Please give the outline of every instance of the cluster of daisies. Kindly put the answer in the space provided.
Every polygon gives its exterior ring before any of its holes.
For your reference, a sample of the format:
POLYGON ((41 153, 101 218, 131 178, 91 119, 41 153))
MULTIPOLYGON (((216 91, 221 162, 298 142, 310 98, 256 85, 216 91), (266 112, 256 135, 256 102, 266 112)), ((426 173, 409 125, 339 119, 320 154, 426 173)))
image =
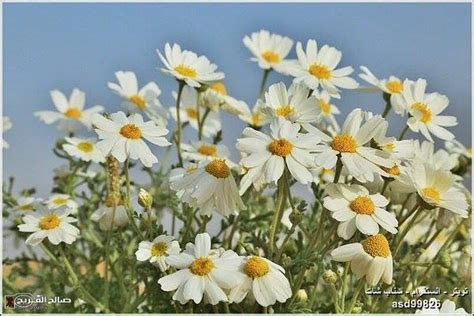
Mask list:
POLYGON ((163 272, 171 268, 174 272, 160 278, 158 282, 164 292, 174 291, 173 299, 183 304, 192 301, 197 304, 204 300, 208 304, 215 305, 221 302, 239 303, 248 295, 262 306, 269 306, 279 302, 285 302, 292 294, 290 284, 284 274, 285 270, 279 265, 261 256, 240 256, 232 250, 227 250, 223 248, 211 249, 211 237, 206 232, 196 235, 194 243, 187 243, 182 253, 178 242, 172 236, 160 235, 152 241, 142 241, 135 253, 138 261, 148 261, 156 266, 163 272))
MULTIPOLYGON (((328 45, 321 46, 314 40, 296 44, 296 59, 288 59, 294 42, 289 38, 262 30, 245 37, 243 42, 264 74, 263 87, 270 71, 275 71, 293 79, 289 86, 280 81, 264 89, 252 108, 245 102, 229 95, 224 84, 224 74, 206 57, 181 48, 178 44, 166 44, 164 51, 158 53, 163 65, 161 71, 177 80, 177 91, 172 94, 176 104, 167 108, 160 103, 161 90, 153 81, 140 88, 135 73, 128 71, 116 71, 116 82, 109 82, 108 87, 121 98, 126 112, 103 113, 104 108, 98 105, 85 109, 85 93, 75 88, 69 98, 56 89, 50 94, 57 111, 41 111, 34 114, 47 124, 57 123, 60 130, 71 134, 63 140, 62 148, 67 155, 85 162, 103 164, 110 155, 121 163, 137 160, 147 168, 159 162, 150 145, 170 147, 177 152, 178 161, 169 172, 169 186, 182 203, 208 217, 218 214, 224 218, 247 211, 242 197, 249 189, 258 192, 281 185, 290 191, 293 183, 307 185, 324 183, 323 207, 337 228, 337 236, 348 243, 331 250, 330 257, 333 261, 350 262, 352 272, 372 286, 381 282, 391 284, 393 272, 393 236, 423 212, 438 212, 449 219, 468 216, 467 192, 462 178, 453 172, 460 165, 461 157, 470 160, 472 152, 457 141, 447 128, 457 125, 456 117, 441 114, 449 104, 448 97, 437 92, 428 92, 425 79, 378 78, 364 65, 359 77, 371 86, 362 89, 381 93, 387 103, 383 116, 356 108, 349 113, 341 125, 335 120, 340 110, 332 103, 341 97, 342 89, 361 89, 357 81, 349 76, 355 71, 351 66, 340 67, 342 52, 328 45), (219 142, 222 125, 219 115, 222 109, 248 124, 235 145, 241 156, 238 161, 231 160, 229 148, 219 142), (406 127, 398 138, 387 135, 389 123, 385 118, 390 110, 406 119, 406 127), (97 137, 83 138, 74 136, 81 126, 96 131, 97 137), (182 141, 182 130, 188 127, 196 130, 197 138, 189 142, 182 141), (421 134, 423 140, 403 139, 408 131, 421 134), (434 137, 444 141, 446 149, 435 150, 434 137), (167 127, 170 116, 177 122, 171 134, 167 127)), ((292 296, 292 290, 281 266, 259 255, 242 256, 231 250, 211 247, 211 237, 203 232, 182 250, 175 236, 163 235, 139 243, 136 255, 137 261, 148 261, 167 274, 157 281, 163 291, 174 291, 173 299, 183 304, 189 301, 197 303, 241 302, 249 293, 262 307, 284 302, 292 296)), ((26 241, 34 246, 47 237, 52 244, 74 242, 80 231, 71 224, 75 219, 69 216, 78 205, 67 196, 58 196, 43 203, 32 198, 19 202, 19 209, 36 211, 23 217, 19 230, 33 233, 26 241), (31 203, 45 204, 38 208, 31 203)), ((93 215, 101 228, 126 226, 130 220, 123 206, 113 207, 106 202, 93 215)))

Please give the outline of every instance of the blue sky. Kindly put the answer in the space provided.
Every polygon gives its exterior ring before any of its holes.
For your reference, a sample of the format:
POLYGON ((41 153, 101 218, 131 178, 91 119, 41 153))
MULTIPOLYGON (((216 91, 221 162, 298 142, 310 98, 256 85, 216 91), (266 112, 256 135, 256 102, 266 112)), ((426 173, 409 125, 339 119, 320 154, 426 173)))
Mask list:
MULTIPOLYGON (((413 79, 421 77, 428 80, 428 90, 446 94, 452 102, 446 113, 458 116, 459 126, 452 129, 463 143, 470 143, 471 119, 471 4, 184 4, 18 4, 6 3, 3 10, 4 86, 3 112, 12 119, 13 128, 4 135, 12 147, 4 152, 4 177, 14 175, 19 186, 36 186, 41 195, 47 194, 51 185, 51 171, 60 164, 51 151, 57 137, 61 135, 53 126, 44 125, 33 116, 34 111, 53 108, 48 91, 57 88, 69 94, 72 88, 77 87, 85 91, 87 105, 103 104, 109 111, 120 110, 120 100, 106 88, 106 82, 114 80, 114 72, 118 70, 135 71, 141 84, 154 80, 163 91, 162 103, 172 105, 171 92, 177 83, 155 69, 160 65, 155 49, 163 49, 166 42, 177 42, 186 48, 207 56, 226 73, 226 84, 230 94, 251 104, 255 101, 261 73, 257 66, 249 61, 250 54, 241 42, 244 35, 264 28, 290 37, 296 41, 317 39, 319 43, 334 46, 343 52, 341 66, 367 66, 381 77, 392 74, 413 79)), ((343 113, 338 119, 341 123, 345 115, 356 106, 381 113, 384 104, 380 95, 350 91, 342 93, 342 99, 336 102, 343 113)), ((223 115, 225 139, 237 160, 234 144, 245 124, 230 115, 223 115)), ((391 114, 393 135, 398 135, 403 122, 391 114)), ((289 79, 271 73, 270 83, 289 79)))

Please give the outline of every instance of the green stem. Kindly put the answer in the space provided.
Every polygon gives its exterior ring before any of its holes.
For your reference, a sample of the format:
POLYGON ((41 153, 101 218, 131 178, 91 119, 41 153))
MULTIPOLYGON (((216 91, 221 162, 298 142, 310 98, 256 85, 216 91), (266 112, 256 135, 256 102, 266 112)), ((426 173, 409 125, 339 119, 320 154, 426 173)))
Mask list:
POLYGON ((276 203, 275 208, 276 206, 276 211, 274 215, 273 220, 271 225, 269 245, 269 257, 272 258, 273 256, 276 235, 280 220, 285 206, 286 196, 287 190, 286 192, 287 179, 286 174, 287 170, 285 166, 283 174, 278 181, 278 194, 276 203))
POLYGON ((386 103, 384 110, 382 114, 382 117, 385 118, 386 118, 391 109, 391 103, 389 99, 386 103))
POLYGON ((230 312, 229 303, 225 302, 223 303, 224 307, 224 310, 226 314, 230 314, 230 312))
POLYGON ((259 91, 259 95, 258 97, 260 100, 263 96, 265 89, 266 82, 268 78, 270 71, 271 73, 271 68, 269 69, 265 69, 263 73, 263 76, 261 82, 259 91))
POLYGON ((381 193, 383 196, 387 188, 390 181, 390 179, 386 178, 384 178, 384 181, 383 186, 381 192, 381 193))
POLYGON ((396 243, 396 246, 394 245, 395 250, 393 256, 393 258, 395 258, 401 248, 402 242, 403 244, 403 239, 411 228, 412 228, 415 223, 416 220, 422 212, 421 211, 418 206, 419 205, 414 206, 416 207, 414 211, 415 213, 410 221, 407 225, 405 229, 399 234, 399 237, 396 243))
POLYGON ((345 266, 342 278, 342 282, 341 289, 342 290, 341 297, 341 308, 343 312, 345 309, 345 305, 347 282, 348 273, 350 265, 350 263, 346 263, 345 266))
POLYGON ((184 166, 183 165, 183 160, 181 154, 181 127, 182 129, 181 122, 180 105, 182 92, 185 85, 185 81, 178 81, 178 90, 176 104, 176 108, 177 124, 176 131, 175 136, 176 134, 175 140, 177 148, 177 152, 179 164, 180 167, 184 166))
POLYGON ((137 226, 134 219, 133 214, 133 212, 131 204, 131 191, 130 187, 129 168, 129 160, 128 158, 125 162, 125 169, 126 189, 126 200, 124 204, 127 207, 125 207, 128 216, 133 228, 142 241, 143 239, 144 241, 144 237, 140 230, 137 226))
POLYGON ((67 258, 62 247, 59 247, 60 252, 63 259, 63 262, 67 272, 68 272, 73 288, 77 288, 82 294, 84 300, 90 304, 103 310, 107 312, 110 310, 101 303, 94 298, 83 286, 79 280, 79 278, 72 267, 71 263, 70 262, 67 258))
POLYGON ((203 129, 204 127, 205 121, 207 118, 210 112, 210 109, 208 108, 207 107, 202 118, 198 124, 198 139, 201 140, 202 140, 203 129))
POLYGON ((338 156, 336 165, 336 169, 334 178, 333 183, 338 183, 341 173, 343 165, 342 161, 340 156, 338 156))
POLYGON ((112 215, 112 219, 111 224, 107 233, 107 239, 105 249, 105 269, 104 273, 105 283, 104 292, 104 296, 103 300, 107 307, 109 307, 109 286, 108 273, 110 261, 110 245, 112 237, 112 234, 114 226, 114 222, 116 210, 116 201, 114 200, 112 215))
POLYGON ((403 140, 403 139, 409 128, 409 127, 407 124, 400 134, 398 141, 399 140, 403 140))
POLYGON ((462 220, 458 225, 452 232, 438 251, 428 267, 426 269, 421 278, 421 280, 419 284, 424 284, 425 280, 427 277, 430 270, 433 266, 439 257, 440 255, 448 246, 454 238, 459 230, 462 226, 464 222, 464 220, 462 220))
POLYGON ((201 93, 200 89, 195 89, 196 91, 196 117, 198 128, 198 140, 201 140, 202 138, 202 128, 200 114, 200 101, 201 93))
POLYGON ((352 311, 354 308, 358 298, 361 291, 364 287, 365 284, 363 279, 362 278, 359 282, 359 284, 354 293, 348 310, 347 311, 348 313, 352 313, 352 311))

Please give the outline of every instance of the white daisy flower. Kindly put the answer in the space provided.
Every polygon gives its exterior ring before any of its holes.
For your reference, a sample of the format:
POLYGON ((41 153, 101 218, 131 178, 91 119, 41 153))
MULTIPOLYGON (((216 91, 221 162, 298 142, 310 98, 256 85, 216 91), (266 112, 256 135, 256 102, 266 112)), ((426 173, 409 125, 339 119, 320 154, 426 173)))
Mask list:
POLYGON ((467 147, 460 142, 454 139, 454 140, 445 142, 445 147, 448 152, 452 154, 455 154, 459 156, 463 156, 472 159, 473 149, 472 147, 467 147))
POLYGON ((315 182, 315 184, 324 183, 329 183, 333 182, 335 175, 335 171, 331 169, 327 169, 320 167, 316 167, 311 169, 311 171, 313 175, 313 182, 315 182))
POLYGON ((318 123, 323 124, 322 128, 332 127, 335 131, 339 131, 340 128, 334 116, 334 115, 341 114, 339 110, 335 105, 331 103, 331 97, 327 91, 323 90, 322 91, 314 90, 312 95, 316 97, 316 109, 318 113, 318 123))
POLYGON ((104 154, 96 147, 96 142, 92 139, 84 139, 73 137, 65 137, 66 142, 63 146, 64 151, 66 151, 70 156, 78 158, 84 161, 92 161, 98 163, 104 162, 105 158, 104 154))
POLYGON ((275 304, 277 301, 283 303, 292 296, 292 291, 288 279, 284 276, 285 270, 280 266, 265 258, 257 256, 250 256, 245 258, 239 270, 245 274, 245 279, 230 291, 229 298, 230 302, 240 303, 247 295, 250 291, 259 305, 266 307, 275 304))
POLYGON ((70 214, 70 210, 66 207, 57 208, 53 210, 48 209, 44 206, 40 206, 36 211, 29 213, 22 218, 24 224, 18 225, 19 231, 24 232, 31 232, 33 233, 26 239, 25 244, 35 246, 42 242, 45 237, 54 245, 57 245, 62 242, 69 244, 73 243, 79 235, 79 229, 69 223, 77 222, 77 219, 67 216, 70 214))
POLYGON ((202 106, 216 112, 220 109, 222 109, 234 115, 240 115, 245 113, 249 110, 247 105, 244 101, 238 100, 228 95, 227 90, 225 86, 222 82, 216 82, 216 83, 209 85, 207 89, 202 93, 201 102, 202 106))
POLYGON ((150 82, 141 88, 139 90, 137 78, 134 72, 126 71, 119 71, 114 74, 118 80, 118 84, 110 82, 108 83, 108 87, 115 93, 124 99, 123 106, 124 106, 133 113, 144 113, 159 125, 166 126, 167 122, 168 113, 161 103, 158 98, 161 93, 161 91, 155 82, 150 82))
POLYGON ((408 112, 410 116, 407 122, 407 124, 412 131, 417 133, 421 132, 429 141, 433 142, 431 134, 443 140, 453 140, 455 136, 444 127, 450 127, 458 125, 456 117, 439 115, 449 104, 449 99, 444 95, 437 93, 425 93, 427 84, 425 79, 419 79, 415 82, 405 81, 403 91, 401 94, 395 96, 393 101, 395 106, 408 112))
POLYGON ((197 234, 194 244, 188 243, 185 251, 177 255, 171 255, 166 258, 166 263, 179 271, 172 274, 162 277, 158 281, 163 291, 176 291, 173 295, 173 299, 183 304, 191 300, 198 305, 202 300, 204 296, 211 305, 215 305, 222 301, 227 302, 228 298, 224 290, 230 290, 242 282, 244 277, 238 270, 242 260, 234 251, 228 250, 222 253, 219 251, 211 251, 211 241, 210 237, 207 233, 197 234))
POLYGON ((302 45, 299 41, 296 46, 296 50, 298 59, 298 64, 294 67, 289 69, 289 73, 295 78, 294 82, 304 82, 310 89, 315 90, 321 86, 326 91, 333 97, 340 98, 339 88, 350 89, 354 89, 358 87, 358 83, 353 79, 347 76, 353 72, 353 68, 349 66, 338 69, 335 69, 341 60, 342 53, 335 48, 325 45, 318 51, 317 42, 314 40, 309 40, 304 51, 302 45))
POLYGON ((304 84, 292 84, 287 92, 287 89, 284 83, 281 82, 271 85, 265 95, 265 105, 264 110, 273 117, 282 117, 294 123, 309 123, 317 120, 319 114, 314 105, 316 102, 316 97, 311 95, 308 99, 309 90, 304 84))
POLYGON ((462 217, 467 217, 468 215, 467 209, 468 205, 465 194, 455 183, 456 179, 451 172, 443 170, 438 170, 426 163, 422 163, 415 161, 412 166, 410 175, 418 194, 422 200, 432 207, 439 207, 444 208, 462 217))
POLYGON ((165 57, 157 50, 158 55, 166 68, 161 68, 162 71, 173 76, 178 80, 186 82, 186 84, 192 87, 199 87, 203 84, 208 85, 221 80, 225 77, 222 72, 216 72, 217 66, 213 64, 204 56, 198 56, 193 52, 185 50, 182 51, 180 46, 174 43, 172 47, 168 42, 165 46, 165 57))
POLYGON ((404 110, 405 109, 397 107, 398 104, 394 104, 393 100, 395 96, 400 94, 403 92, 404 86, 403 81, 396 77, 392 75, 387 79, 379 79, 365 66, 359 66, 363 73, 359 74, 359 77, 370 84, 375 88, 380 91, 389 95, 390 95, 390 101, 393 108, 396 113, 403 116, 404 110))
POLYGON ((364 187, 360 185, 350 185, 340 183, 336 184, 328 184, 325 192, 329 195, 324 198, 324 206, 332 213, 331 216, 340 223, 338 227, 338 236, 346 240, 351 239, 357 229, 365 235, 375 235, 379 233, 379 226, 381 226, 386 230, 393 234, 397 233, 398 222, 395 216, 384 209, 390 202, 382 195, 378 193, 373 195, 364 187))
POLYGON ((182 155, 183 159, 193 161, 199 162, 199 161, 211 159, 215 158, 226 159, 230 156, 230 152, 225 145, 217 145, 200 141, 196 142, 191 142, 191 144, 184 144, 186 143, 181 144, 182 150, 182 155))
POLYGON ((379 149, 389 154, 391 158, 397 161, 407 161, 413 159, 415 155, 415 145, 413 140, 403 140, 399 141, 394 137, 387 137, 386 135, 388 128, 389 123, 385 120, 380 123, 380 124, 375 135, 374 135, 373 139, 379 149))
MULTIPOLYGON (((454 302, 448 299, 442 303, 441 308, 431 307, 433 308, 424 308, 420 310, 416 310, 415 314, 447 314, 454 315, 452 314, 459 315, 468 315, 468 313, 463 309, 465 308, 457 308, 456 310, 456 306, 454 302)), ((435 298, 431 298, 430 300, 436 300, 435 298)))
POLYGON ((3 130, 2 137, 2 144, 3 148, 9 148, 9 144, 3 139, 3 134, 8 130, 12 128, 12 124, 10 118, 6 116, 5 115, 2 119, 2 132, 3 130))
MULTIPOLYGON (((197 95, 196 90, 190 87, 185 86, 183 89, 180 102, 180 118, 182 124, 187 123, 194 129, 198 131, 198 115, 196 103, 197 101, 197 95)), ((202 128, 202 132, 203 136, 207 137, 211 137, 216 135, 221 129, 221 124, 218 113, 209 110, 205 119, 204 124, 202 128)), ((204 117, 206 112, 206 108, 200 106, 199 111, 199 117, 201 121, 204 117)), ((177 116, 176 107, 171 107, 169 110, 174 120, 177 121, 177 116)), ((173 96, 176 100, 177 94, 173 91, 173 96)))
POLYGON ((100 140, 96 145, 105 155, 112 154, 119 162, 123 162, 127 159, 140 160, 145 167, 150 167, 159 161, 145 142, 144 139, 158 146, 163 147, 171 145, 164 136, 168 134, 168 129, 159 126, 153 121, 144 122, 143 117, 139 114, 134 114, 128 117, 122 111, 110 114, 110 120, 101 115, 97 114, 93 116, 93 124, 97 127, 95 130, 98 135, 100 140))
POLYGON ((38 111, 33 114, 46 124, 51 124, 59 121, 58 129, 65 132, 75 132, 79 130, 81 124, 90 129, 91 127, 91 116, 96 113, 102 112, 105 109, 101 106, 97 105, 85 110, 84 111, 85 99, 85 93, 76 88, 72 92, 68 101, 64 94, 58 90, 54 90, 50 92, 52 100, 58 112, 50 111, 38 111))
POLYGON ((348 115, 340 133, 333 136, 330 136, 320 131, 316 128, 306 123, 304 127, 307 131, 320 137, 323 144, 317 145, 315 150, 316 154, 315 161, 317 165, 327 169, 333 169, 339 157, 350 175, 362 182, 373 181, 374 178, 373 173, 388 176, 387 174, 381 167, 389 168, 393 167, 394 163, 390 158, 389 154, 377 149, 366 146, 374 136, 377 131, 378 127, 384 120, 381 116, 374 116, 363 123, 364 112, 360 109, 355 109, 348 115))
POLYGON ((417 139, 414 142, 414 151, 415 155, 414 159, 432 166, 436 169, 444 170, 448 171, 454 168, 458 164, 458 159, 457 155, 448 153, 446 150, 440 149, 435 151, 433 143, 428 141, 424 141, 420 143, 417 139))
POLYGON ((270 125, 271 133, 267 135, 261 132, 251 128, 245 128, 243 132, 243 138, 239 138, 235 147, 245 156, 240 160, 243 167, 248 169, 242 180, 244 183, 246 178, 250 178, 255 185, 255 180, 265 178, 266 183, 277 182, 281 177, 286 166, 293 177, 299 182, 303 184, 307 184, 313 181, 313 176, 309 170, 314 167, 314 155, 310 152, 315 150, 319 141, 319 137, 312 134, 303 134, 299 133, 300 125, 296 123, 292 123, 282 118, 278 118, 273 120, 270 125))
POLYGON ((351 269, 358 279, 359 279, 365 276, 366 281, 369 286, 374 286, 382 279, 383 282, 387 284, 391 284, 393 275, 393 261, 388 241, 382 234, 376 234, 378 235, 370 236, 358 243, 352 243, 341 246, 335 249, 331 253, 332 260, 340 262, 351 262, 351 269))
POLYGON ((14 210, 18 212, 25 212, 34 211, 42 201, 42 199, 33 197, 19 197, 16 202, 17 202, 15 207, 14 210))
POLYGON ((67 194, 54 194, 48 198, 45 202, 48 208, 51 209, 56 209, 65 206, 72 212, 78 211, 77 210, 78 206, 77 202, 73 200, 71 196, 67 194))
POLYGON ((111 201, 106 201, 105 205, 100 206, 91 216, 91 219, 99 224, 99 228, 104 231, 108 231, 112 228, 114 230, 118 228, 126 226, 129 222, 129 217, 125 208, 122 203, 115 207, 115 214, 113 204, 111 201))
POLYGON ((173 173, 172 174, 170 187, 177 192, 183 201, 193 206, 200 208, 202 215, 211 216, 212 211, 216 211, 226 217, 233 214, 238 214, 239 210, 245 210, 246 208, 241 199, 239 193, 235 180, 231 172, 229 163, 224 159, 203 160, 194 171, 173 173))
POLYGON ((252 33, 250 36, 245 36, 243 40, 244 45, 249 49, 254 56, 251 60, 258 63, 259 67, 265 70, 274 69, 278 72, 286 74, 289 60, 285 60, 292 47, 293 42, 290 38, 276 34, 273 34, 265 30, 260 30, 262 31, 252 33))
POLYGON ((150 241, 143 241, 139 243, 138 249, 135 253, 136 257, 138 261, 148 261, 159 268, 162 272, 166 271, 169 267, 166 263, 165 259, 170 255, 177 255, 180 253, 181 249, 178 242, 173 236, 161 235, 150 241))
POLYGON ((265 104, 261 99, 258 99, 255 105, 252 110, 248 109, 242 114, 238 116, 240 119, 245 122, 252 127, 257 129, 261 127, 269 122, 269 117, 265 112, 264 110, 265 104))

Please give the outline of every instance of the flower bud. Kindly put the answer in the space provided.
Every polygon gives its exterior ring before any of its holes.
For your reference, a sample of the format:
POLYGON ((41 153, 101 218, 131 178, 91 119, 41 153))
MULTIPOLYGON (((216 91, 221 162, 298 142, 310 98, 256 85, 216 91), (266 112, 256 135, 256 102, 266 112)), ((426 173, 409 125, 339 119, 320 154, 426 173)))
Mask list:
POLYGON ((140 205, 146 209, 150 209, 153 202, 153 199, 149 192, 148 192, 142 188, 141 187, 138 196, 138 201, 139 205, 140 205))
POLYGON ((354 314, 360 314, 362 311, 362 306, 360 304, 356 304, 358 305, 354 306, 351 312, 354 314))
POLYGON ((337 274, 331 270, 326 270, 323 274, 322 279, 328 284, 335 284, 337 281, 337 274))
POLYGON ((305 302, 309 299, 308 298, 307 292, 303 289, 301 289, 297 291, 296 296, 297 300, 300 302, 305 302))
POLYGON ((297 225, 301 222, 303 215, 299 210, 294 210, 290 213, 289 218, 290 222, 294 225, 296 226, 297 225))
POLYGON ((444 252, 440 254, 440 265, 445 268, 449 269, 451 266, 451 259, 448 253, 444 252))

